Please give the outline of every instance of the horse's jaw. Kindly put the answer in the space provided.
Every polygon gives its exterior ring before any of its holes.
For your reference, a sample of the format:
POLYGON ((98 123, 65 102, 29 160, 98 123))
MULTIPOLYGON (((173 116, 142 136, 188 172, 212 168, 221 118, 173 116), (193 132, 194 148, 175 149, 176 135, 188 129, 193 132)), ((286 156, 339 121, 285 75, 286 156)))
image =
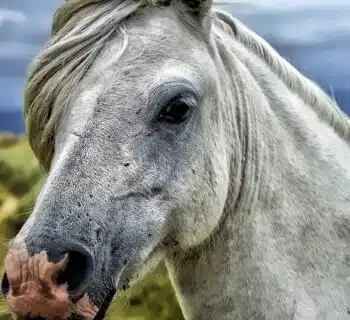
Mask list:
POLYGON ((111 304, 116 293, 116 289, 114 287, 108 294, 105 299, 97 314, 94 319, 95 320, 102 320, 104 319, 109 308, 111 304))

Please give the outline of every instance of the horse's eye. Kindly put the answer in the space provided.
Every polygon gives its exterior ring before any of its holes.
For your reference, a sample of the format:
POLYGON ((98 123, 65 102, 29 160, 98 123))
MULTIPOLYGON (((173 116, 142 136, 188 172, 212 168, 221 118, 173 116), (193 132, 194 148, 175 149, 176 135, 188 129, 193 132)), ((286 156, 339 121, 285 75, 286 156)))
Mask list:
POLYGON ((184 97, 180 96, 181 97, 177 97, 170 101, 166 107, 162 109, 157 117, 157 121, 160 122, 164 122, 178 124, 183 122, 188 119, 191 114, 193 103, 193 99, 192 99, 188 97, 184 97))

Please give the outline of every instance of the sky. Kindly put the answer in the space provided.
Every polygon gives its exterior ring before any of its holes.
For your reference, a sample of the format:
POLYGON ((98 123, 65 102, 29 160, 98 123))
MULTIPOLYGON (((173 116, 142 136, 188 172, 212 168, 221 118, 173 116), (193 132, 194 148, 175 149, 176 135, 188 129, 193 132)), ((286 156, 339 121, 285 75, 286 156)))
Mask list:
MULTIPOLYGON (((350 43, 350 0, 243 0, 239 0, 240 5, 234 4, 226 5, 231 13, 244 22, 255 31, 266 39, 283 55, 302 72, 328 88, 332 87, 336 91, 350 91, 350 65, 349 61, 350 43)), ((11 109, 22 109, 23 88, 29 62, 38 52, 49 36, 52 15, 61 2, 60 0, 0 0, 0 110, 11 109)), ((233 1, 218 1, 228 3, 233 1)))
POLYGON ((267 8, 271 10, 289 10, 298 8, 301 9, 312 8, 329 7, 332 5, 338 7, 349 7, 349 0, 290 0, 286 1, 282 0, 236 0, 238 1, 232 0, 228 0, 224 1, 218 0, 214 2, 225 3, 237 3, 246 4, 263 8, 267 8))
POLYGON ((52 14, 59 4, 59 0, 1 0, 0 3, 0 110, 10 108, 22 109, 22 103, 23 89, 29 61, 35 56, 49 36, 52 14))

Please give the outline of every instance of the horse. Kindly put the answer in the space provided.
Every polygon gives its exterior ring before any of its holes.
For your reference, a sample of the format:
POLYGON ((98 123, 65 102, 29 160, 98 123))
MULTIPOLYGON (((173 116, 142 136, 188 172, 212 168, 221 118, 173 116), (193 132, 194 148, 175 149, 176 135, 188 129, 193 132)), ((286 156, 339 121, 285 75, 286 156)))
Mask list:
POLYGON ((350 121, 333 99, 284 59, 263 39, 237 19, 207 0, 66 0, 54 15, 51 38, 31 65, 25 92, 25 116, 30 144, 47 176, 32 213, 18 234, 9 245, 1 288, 12 311, 29 319, 103 319, 113 297, 140 279, 161 261, 165 262, 184 316, 187 320, 264 319, 350 319, 350 121))

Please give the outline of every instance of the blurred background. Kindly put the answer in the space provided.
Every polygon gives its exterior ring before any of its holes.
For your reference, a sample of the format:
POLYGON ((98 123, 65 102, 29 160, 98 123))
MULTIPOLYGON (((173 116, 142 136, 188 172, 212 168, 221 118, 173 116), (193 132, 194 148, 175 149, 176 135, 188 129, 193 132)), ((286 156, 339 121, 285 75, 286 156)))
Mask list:
MULTIPOLYGON (((2 263, 6 241, 15 235, 31 211, 36 196, 43 182, 43 178, 24 136, 24 123, 22 113, 22 104, 23 90, 29 61, 39 52, 41 47, 49 37, 52 15, 60 4, 60 0, 29 1, 25 0, 0 0, 0 258, 2 263)), ((333 97, 347 114, 350 114, 350 0, 244 0, 242 1, 216 1, 218 6, 225 8, 264 38, 283 56, 305 75, 311 78, 333 97)), ((161 266, 141 283, 126 293, 111 309, 108 319, 146 320, 156 318, 160 320, 170 319, 181 320, 182 316, 163 266, 161 266)), ((4 303, 0 301, 0 320, 8 320, 10 316, 4 303)))

